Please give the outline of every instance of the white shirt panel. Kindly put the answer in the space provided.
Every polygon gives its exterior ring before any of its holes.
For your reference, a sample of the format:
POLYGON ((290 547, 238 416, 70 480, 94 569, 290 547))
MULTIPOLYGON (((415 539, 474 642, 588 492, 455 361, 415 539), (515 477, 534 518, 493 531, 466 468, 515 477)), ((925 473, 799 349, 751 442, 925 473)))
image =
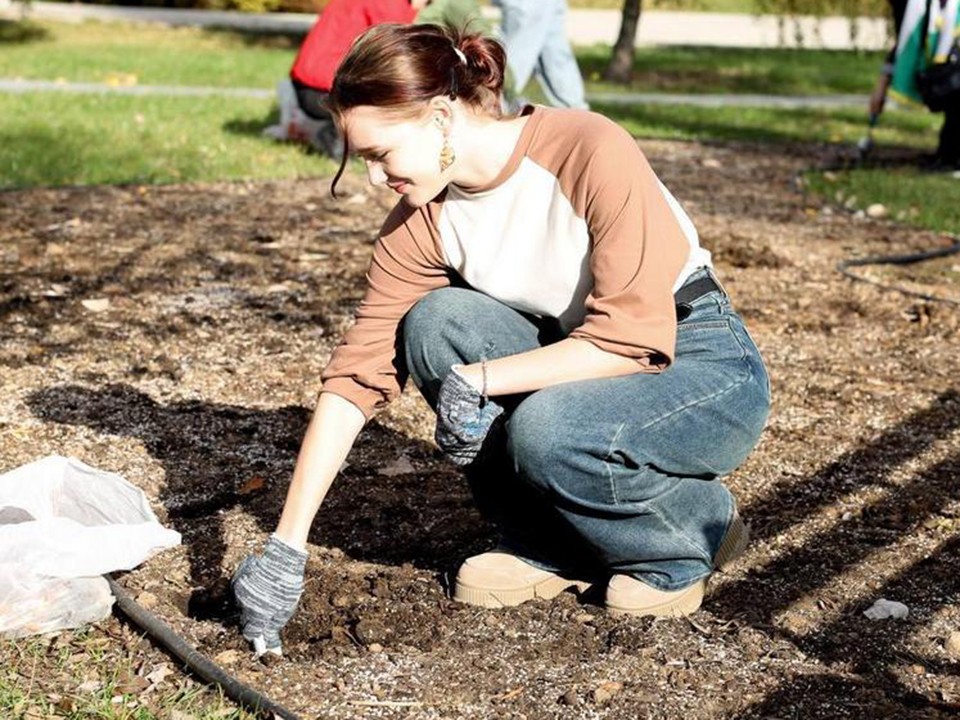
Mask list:
POLYGON ((558 319, 566 332, 581 324, 585 315, 584 301, 594 283, 589 268, 590 239, 585 220, 577 216, 554 175, 525 157, 514 174, 495 189, 479 193, 466 193, 451 184, 444 201, 439 223, 441 241, 448 263, 474 288, 518 310, 558 319))
POLYGON ((693 223, 681 205, 663 183, 658 178, 658 184, 664 195, 670 208, 674 214, 690 246, 690 251, 687 261, 678 276, 673 286, 673 292, 679 290, 694 271, 702 267, 712 267, 711 253, 700 245, 698 233, 693 223))

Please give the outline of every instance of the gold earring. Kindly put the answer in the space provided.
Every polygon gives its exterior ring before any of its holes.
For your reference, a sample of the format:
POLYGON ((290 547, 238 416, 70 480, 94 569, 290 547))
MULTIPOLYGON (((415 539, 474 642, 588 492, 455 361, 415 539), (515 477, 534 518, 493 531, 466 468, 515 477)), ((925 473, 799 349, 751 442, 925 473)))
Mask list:
POLYGON ((456 154, 447 137, 446 136, 439 156, 439 167, 441 172, 445 171, 456 161, 456 154))

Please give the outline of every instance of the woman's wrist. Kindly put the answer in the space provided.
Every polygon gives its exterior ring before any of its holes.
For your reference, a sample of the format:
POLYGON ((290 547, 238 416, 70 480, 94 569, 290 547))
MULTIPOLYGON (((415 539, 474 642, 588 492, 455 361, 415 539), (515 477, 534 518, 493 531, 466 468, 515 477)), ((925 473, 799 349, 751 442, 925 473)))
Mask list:
POLYGON ((479 393, 484 396, 488 393, 487 380, 487 374, 488 372, 485 360, 484 362, 467 365, 456 365, 452 368, 462 377, 479 393))

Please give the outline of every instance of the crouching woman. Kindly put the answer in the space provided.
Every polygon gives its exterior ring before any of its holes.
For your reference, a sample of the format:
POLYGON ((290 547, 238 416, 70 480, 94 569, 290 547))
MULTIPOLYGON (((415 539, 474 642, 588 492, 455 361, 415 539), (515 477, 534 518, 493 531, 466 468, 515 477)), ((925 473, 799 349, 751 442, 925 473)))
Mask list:
POLYGON ((367 418, 398 395, 409 374, 437 414, 436 440, 451 460, 464 468, 480 509, 497 523, 502 537, 495 550, 465 560, 456 579, 454 597, 482 607, 498 607, 604 582, 609 611, 637 615, 687 614, 701 606, 707 577, 742 553, 748 537, 733 497, 720 479, 745 460, 760 436, 769 408, 769 384, 761 357, 713 271, 690 218, 651 168, 635 141, 611 120, 587 111, 527 107, 517 116, 501 116, 500 103, 505 57, 495 40, 429 26, 384 26, 361 35, 338 70, 328 101, 350 150, 364 160, 372 183, 391 187, 401 198, 380 231, 356 320, 324 370, 322 392, 304 441, 278 526, 261 555, 245 559, 233 579, 246 637, 262 648, 279 649, 279 630, 292 615, 302 589, 307 532, 340 466, 367 418))

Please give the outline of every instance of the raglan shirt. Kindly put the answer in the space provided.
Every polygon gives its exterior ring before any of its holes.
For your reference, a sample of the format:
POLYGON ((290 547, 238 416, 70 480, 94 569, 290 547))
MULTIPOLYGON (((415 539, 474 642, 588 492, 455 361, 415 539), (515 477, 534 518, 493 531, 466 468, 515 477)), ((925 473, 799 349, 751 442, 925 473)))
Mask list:
POLYGON ((633 138, 611 120, 589 111, 537 107, 528 109, 529 115, 513 154, 497 177, 484 187, 465 190, 455 185, 421 208, 411 208, 401 201, 388 216, 377 240, 367 278, 368 288, 356 314, 356 320, 322 373, 323 391, 340 395, 356 405, 367 417, 399 395, 406 380, 400 332, 404 315, 422 296, 447 285, 456 273, 472 287, 520 311, 557 319, 570 338, 585 340, 606 351, 635 359, 641 372, 658 372, 672 362, 676 337, 676 314, 673 294, 696 268, 710 265, 710 254, 700 246, 692 221, 654 173, 633 138))

